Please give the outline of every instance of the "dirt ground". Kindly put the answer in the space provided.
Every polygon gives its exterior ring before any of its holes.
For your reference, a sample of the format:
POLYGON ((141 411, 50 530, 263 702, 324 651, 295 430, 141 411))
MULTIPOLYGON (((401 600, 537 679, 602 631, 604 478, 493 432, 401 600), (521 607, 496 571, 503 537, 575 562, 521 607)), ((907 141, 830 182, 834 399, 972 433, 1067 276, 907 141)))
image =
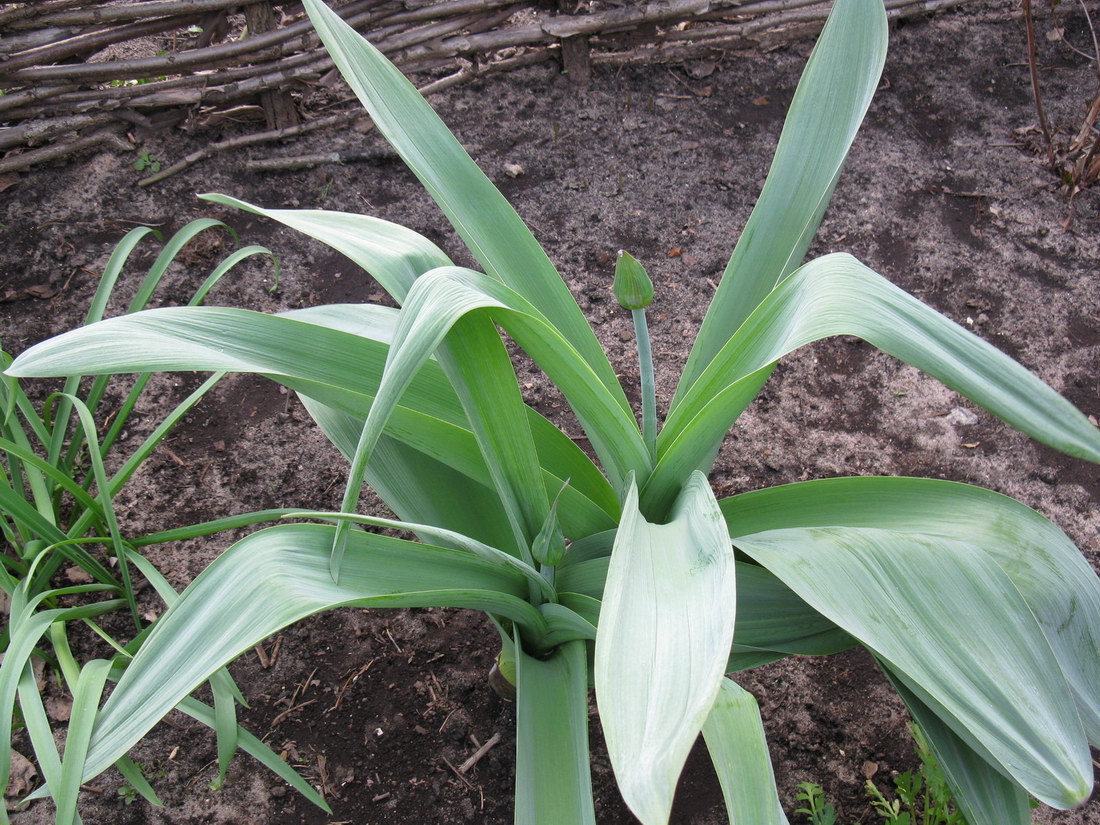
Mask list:
MULTIPOLYGON (((1090 415, 1100 416, 1100 188, 1077 195, 1072 226, 1068 200, 1017 131, 1034 126, 1023 26, 1008 2, 996 2, 894 27, 883 80, 811 254, 845 250, 1023 362, 1090 415)), ((628 318, 609 293, 613 256, 622 247, 647 264, 658 286, 650 317, 662 404, 666 404, 729 252, 753 205, 810 43, 800 42, 765 53, 730 53, 684 65, 596 68, 589 88, 579 89, 550 63, 480 81, 434 98, 441 115, 525 218, 559 267, 628 383, 636 373, 628 318)), ((484 678, 497 650, 495 632, 479 615, 447 610, 387 611, 345 610, 304 621, 241 658, 232 669, 251 704, 241 720, 322 788, 335 813, 317 811, 243 755, 221 791, 207 789, 216 772, 214 737, 183 716, 161 725, 134 753, 167 805, 163 810, 118 796, 122 779, 109 771, 87 787, 80 812, 89 825, 511 822, 514 708, 491 692, 484 678), (500 742, 465 775, 455 768, 495 735, 500 742)), ((365 212, 408 225, 440 244, 461 264, 470 260, 410 175, 394 160, 262 175, 241 171, 244 159, 380 146, 379 136, 350 127, 281 146, 222 156, 143 191, 131 156, 101 154, 30 173, 0 196, 0 337, 11 354, 79 323, 112 246, 133 224, 152 223, 170 232, 196 216, 222 217, 247 241, 271 246, 283 263, 277 290, 267 264, 251 263, 217 287, 208 302, 271 311, 323 303, 382 300, 382 290, 341 256, 290 231, 196 200, 195 194, 215 190, 263 205, 365 212)), ((852 474, 924 475, 979 484, 1018 498, 1056 521, 1096 565, 1100 562, 1100 469, 1032 442, 921 374, 853 339, 829 341, 800 350, 785 361, 731 435, 712 478, 719 495, 797 480, 852 474)), ((293 395, 258 377, 230 376, 171 435, 120 498, 126 533, 137 534, 264 507, 338 508, 346 468, 293 395)), ((874 822, 861 787, 869 774, 885 789, 892 773, 914 766, 904 711, 866 654, 853 651, 825 659, 790 660, 742 674, 761 704, 783 805, 792 813, 797 782, 818 781, 840 810, 840 823, 874 822)), ((1045 88, 1053 122, 1074 132, 1096 88, 1096 70, 1084 57, 1042 36, 1056 27, 1087 53, 1092 43, 1080 7, 1067 4, 1058 18, 1040 20, 1045 88)), ((695 825, 725 822, 720 793, 703 753, 695 753, 684 775, 673 821, 695 825)), ((183 586, 240 534, 162 547, 150 556, 175 585, 183 586)), ((199 378, 177 374, 156 379, 128 434, 132 445, 199 378)), ((173 269, 163 303, 184 301, 230 241, 210 242, 173 269)), ((633 822, 619 799, 595 725, 593 767, 599 823, 633 822)), ((162 134, 138 147, 168 164, 205 142, 249 128, 230 124, 214 135, 162 134)), ((1100 802, 1072 812, 1036 811, 1037 823, 1100 824, 1100 802)), ((532 402, 553 417, 562 404, 535 374, 524 374, 532 402)), ((53 821, 50 802, 37 802, 12 820, 22 825, 53 821)))

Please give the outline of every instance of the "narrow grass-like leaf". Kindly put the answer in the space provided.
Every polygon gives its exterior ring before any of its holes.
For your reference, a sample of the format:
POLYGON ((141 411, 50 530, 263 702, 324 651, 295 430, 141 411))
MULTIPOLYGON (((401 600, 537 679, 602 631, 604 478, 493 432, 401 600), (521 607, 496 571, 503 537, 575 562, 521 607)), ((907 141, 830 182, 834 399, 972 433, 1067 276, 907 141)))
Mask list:
POLYGON ((61 780, 61 760, 54 737, 37 684, 31 662, 26 661, 18 685, 18 696, 25 727, 35 753, 35 760, 46 783, 58 785, 61 780))
POLYGON ((74 691, 70 718, 67 727, 66 740, 59 785, 51 790, 57 808, 56 825, 68 825, 76 820, 78 797, 95 716, 111 664, 110 660, 94 659, 84 665, 74 691))
POLYGON ((990 555, 1010 578, 1039 623, 1071 688, 1090 744, 1100 747, 1100 580, 1068 537, 1048 519, 1009 497, 979 487, 934 479, 877 477, 859 477, 816 480, 750 492, 722 500, 720 504, 733 537, 789 527, 842 526, 899 530, 952 541, 964 535, 967 543, 990 555))
POLYGON ((529 591, 523 576, 463 553, 352 530, 339 585, 330 578, 327 565, 334 529, 328 526, 296 524, 268 528, 239 541, 198 576, 155 626, 104 706, 93 740, 85 780, 105 769, 191 691, 243 651, 296 620, 337 606, 458 606, 490 611, 528 627, 534 639, 546 630, 546 622, 524 599, 529 591))
POLYGON ((720 692, 701 730, 722 788, 730 825, 788 825, 776 791, 774 775, 758 705, 754 697, 728 678, 722 680, 720 692))
POLYGON ((123 756, 116 761, 114 766, 130 786, 150 804, 159 807, 164 807, 152 786, 145 777, 140 767, 128 756, 123 756))
POLYGON ((538 659, 516 649, 517 676, 516 721, 517 731, 515 825, 595 825, 588 747, 588 684, 585 645, 583 641, 573 641, 560 646, 548 659, 538 659))
POLYGON ((891 674, 889 667, 883 667, 886 674, 901 697, 914 720, 921 728, 966 820, 967 825, 1031 825, 1031 812, 1028 795, 1017 784, 1006 777, 971 748, 900 680, 891 674))
POLYGON ((10 636, 4 659, 4 666, 0 668, 0 789, 6 789, 10 777, 12 720, 19 681, 38 641, 54 621, 84 618, 116 610, 126 605, 125 600, 118 599, 95 603, 74 608, 59 608, 33 613, 35 607, 49 595, 60 595, 64 592, 93 592, 104 589, 100 584, 63 589, 49 593, 42 593, 16 610, 17 602, 13 596, 9 627, 10 636))
POLYGON ((673 410, 741 324, 778 283, 801 263, 831 196, 843 164, 877 86, 887 49, 887 20, 881 0, 837 0, 815 46, 791 102, 765 185, 730 259, 692 349, 672 405, 673 410))
POLYGON ((988 554, 971 544, 921 534, 871 528, 812 527, 780 529, 738 537, 735 545, 782 579, 810 605, 857 638, 909 684, 921 687, 953 718, 945 719, 963 739, 979 741, 1014 780, 1046 804, 1067 809, 1081 803, 1091 791, 1092 771, 1087 742, 1067 682, 1043 632, 1016 587, 988 554))
POLYGON ((415 88, 385 57, 319 0, 306 0, 305 7, 329 54, 372 117, 373 122, 429 192, 487 273, 507 284, 541 310, 576 349, 626 412, 630 408, 608 359, 566 285, 520 217, 474 162, 415 88))
MULTIPOLYGON (((331 808, 312 786, 263 742, 244 728, 238 727, 237 738, 240 749, 247 753, 290 785, 296 792, 327 813, 332 814, 331 808)), ((177 709, 213 729, 215 723, 214 710, 192 697, 186 697, 177 705, 177 709)))
POLYGON ((610 758, 625 802, 645 825, 667 822, 677 781, 688 754, 718 694, 734 632, 736 588, 734 558, 725 524, 706 478, 698 472, 690 477, 667 525, 647 523, 637 508, 637 487, 630 485, 609 566, 595 649, 595 677, 596 695, 610 758))

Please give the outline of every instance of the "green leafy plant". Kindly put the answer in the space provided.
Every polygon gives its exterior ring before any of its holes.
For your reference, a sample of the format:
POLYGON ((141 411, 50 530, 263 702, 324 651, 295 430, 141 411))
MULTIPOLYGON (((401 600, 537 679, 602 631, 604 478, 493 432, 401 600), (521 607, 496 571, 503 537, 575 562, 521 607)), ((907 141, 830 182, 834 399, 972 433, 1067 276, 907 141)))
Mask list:
POLYGON ((147 151, 143 150, 139 153, 139 158, 133 164, 133 168, 137 171, 149 171, 155 173, 160 171, 161 167, 161 163, 152 155, 147 151))
MULTIPOLYGON (((907 771, 894 777, 893 781, 896 797, 889 799, 870 778, 864 786, 870 802, 871 810, 886 825, 967 825, 966 820, 959 808, 949 784, 920 728, 914 725, 911 729, 920 763, 916 771, 907 771)), ((794 811, 805 815, 810 825, 835 825, 837 813, 834 805, 826 799, 824 791, 816 782, 799 783, 796 798, 806 806, 794 811)))
POLYGON ((796 800, 803 803, 805 807, 796 809, 795 813, 804 814, 811 825, 835 825, 837 818, 837 813, 834 805, 826 800, 823 788, 818 784, 811 782, 798 783, 799 791, 796 795, 796 800))
MULTIPOLYGON (((278 518, 284 511, 254 513, 168 532, 137 537, 123 536, 113 502, 117 495, 168 434, 222 376, 212 376, 173 409, 125 459, 113 460, 128 421, 152 375, 145 372, 127 386, 115 387, 107 376, 85 382, 71 375, 57 393, 38 388, 30 395, 15 377, 0 378, 0 530, 5 540, 0 560, 0 584, 11 604, 2 639, 4 658, 0 674, 0 783, 6 785, 10 767, 13 713, 25 729, 41 773, 50 784, 59 824, 74 821, 83 760, 105 681, 117 676, 147 635, 148 627, 138 608, 134 584, 144 578, 169 605, 178 595, 138 549, 165 541, 278 518), (60 684, 71 696, 72 706, 63 758, 59 755, 31 663, 38 656, 57 671, 60 684), (117 653, 113 661, 95 658, 80 664, 70 648, 69 623, 85 623, 117 653), (133 622, 129 633, 108 632, 99 617, 118 611, 128 612, 133 622)), ((235 702, 244 700, 224 669, 209 676, 215 700, 214 710, 193 700, 180 708, 211 724, 217 730, 221 777, 238 745, 255 753, 306 794, 312 790, 260 742, 237 728, 235 702)), ((180 252, 197 234, 225 225, 205 218, 190 223, 169 239, 151 266, 126 310, 131 313, 144 309, 180 252)), ((144 226, 128 232, 109 258, 85 319, 91 325, 103 318, 122 271, 140 245, 160 233, 144 226)), ((242 261, 257 254, 272 255, 265 247, 250 246, 235 250, 219 263, 195 292, 190 303, 198 306, 217 282, 242 261)), ((137 766, 123 754, 115 763, 126 780, 124 798, 128 805, 138 794, 155 802, 157 797, 137 766)), ((0 350, 0 360, 7 367, 12 359, 0 350)))
POLYGON ((888 800, 869 778, 865 786, 873 808, 882 818, 885 825, 966 825, 966 820, 955 801, 951 788, 925 736, 918 726, 911 727, 920 764, 917 770, 904 772, 893 778, 897 798, 888 800))
POLYGON ((109 766, 209 675, 272 633, 305 616, 338 606, 455 606, 485 611, 501 633, 501 673, 514 674, 517 712, 516 823, 594 823, 588 755, 588 694, 593 683, 610 759, 625 801, 645 825, 667 822, 678 775, 701 730, 733 822, 784 823, 756 701, 726 674, 795 654, 824 655, 862 644, 873 653, 920 725, 971 825, 1021 825, 1029 820, 1027 792, 1060 809, 1082 803, 1093 785, 1088 743, 1100 744, 1100 582, 1076 548, 1052 523, 1020 503, 977 487, 929 479, 856 477, 803 482, 716 499, 705 477, 728 430, 786 353, 822 337, 853 334, 922 369, 1024 432, 1073 456, 1100 462, 1100 435, 1083 414, 1011 359, 892 285, 848 255, 834 254, 801 264, 878 82, 886 49, 886 17, 880 0, 838 0, 796 91, 766 184, 720 282, 660 431, 650 440, 578 305, 525 225, 400 72, 318 0, 304 3, 330 54, 385 136, 441 207, 484 271, 458 267, 426 237, 383 220, 333 212, 267 209, 215 194, 206 198, 273 219, 323 241, 364 267, 402 305, 399 311, 371 305, 324 306, 268 315, 227 307, 164 308, 102 321, 28 349, 7 371, 13 375, 199 370, 258 372, 292 388, 352 466, 340 513, 307 513, 320 523, 278 525, 246 537, 220 556, 160 619, 99 713, 81 773, 88 779, 109 766), (523 401, 501 328, 529 355, 564 394, 592 446, 596 461, 523 401), (398 515, 392 520, 355 513, 364 478, 398 515), (366 531, 364 525, 409 529, 419 542, 366 531))

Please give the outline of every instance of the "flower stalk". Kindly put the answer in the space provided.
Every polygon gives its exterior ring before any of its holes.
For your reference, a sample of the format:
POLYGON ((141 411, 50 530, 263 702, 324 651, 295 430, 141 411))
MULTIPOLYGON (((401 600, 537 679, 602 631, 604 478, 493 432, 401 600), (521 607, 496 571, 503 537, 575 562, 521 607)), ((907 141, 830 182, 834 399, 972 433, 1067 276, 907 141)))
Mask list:
POLYGON ((651 346, 645 309, 652 301, 654 293, 653 284, 644 267, 630 254, 620 250, 617 257, 613 291, 618 302, 624 308, 631 310, 635 329, 639 366, 642 410, 642 421, 641 430, 644 442, 653 460, 656 461, 656 437, 657 433, 655 380, 651 346))

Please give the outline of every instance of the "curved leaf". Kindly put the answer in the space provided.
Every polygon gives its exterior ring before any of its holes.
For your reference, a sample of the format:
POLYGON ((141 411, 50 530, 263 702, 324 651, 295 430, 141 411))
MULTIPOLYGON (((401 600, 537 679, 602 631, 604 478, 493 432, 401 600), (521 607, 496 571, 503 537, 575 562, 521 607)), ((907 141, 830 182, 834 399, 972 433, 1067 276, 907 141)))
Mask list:
POLYGON ((1014 782, 1006 777, 971 748, 900 680, 884 667, 886 674, 901 697, 914 720, 921 728, 935 757, 949 784, 968 825, 1031 825, 1031 810, 1027 794, 1014 782))
POLYGON ((697 473, 688 480, 669 524, 650 524, 637 509, 637 488, 631 484, 610 562, 595 646, 595 684, 597 701, 610 759, 625 802, 645 825, 667 822, 677 780, 689 752, 718 694, 733 636, 736 595, 733 554, 725 525, 705 476, 697 473))
MULTIPOLYGON (((59 375, 85 371, 97 373, 166 370, 223 370, 262 373, 341 412, 363 417, 373 401, 396 322, 397 310, 364 305, 322 307, 275 316, 235 309, 204 307, 166 308, 110 319, 45 341, 23 352, 10 369, 22 374, 59 375)), ((437 363, 430 359, 417 373, 390 420, 387 432, 414 448, 485 485, 492 483, 459 400, 437 363)), ((571 480, 567 497, 581 492, 609 516, 594 526, 604 530, 618 513, 618 503, 606 480, 570 439, 532 410, 527 412, 541 462, 554 476, 546 485, 556 493, 567 477, 571 480)), ((588 528, 578 527, 575 536, 586 535, 588 528)))
POLYGON ((834 335, 854 335, 933 376, 1023 432, 1070 455, 1100 462, 1100 432, 1080 411, 1026 369, 983 340, 901 290, 847 254, 836 253, 809 262, 779 285, 759 306, 718 353, 669 416, 658 441, 659 461, 642 500, 651 507, 670 500, 686 470, 708 466, 727 430, 753 396, 765 371, 779 358, 805 344, 834 335))
POLYGON ((433 243, 418 233, 397 224, 369 216, 322 210, 288 209, 266 209, 222 194, 205 194, 198 197, 212 202, 237 208, 276 221, 322 242, 345 255, 373 276, 394 299, 401 303, 417 277, 431 269, 452 264, 450 259, 433 243))
POLYGON ((410 291, 393 340, 382 386, 368 422, 377 434, 404 387, 459 319, 479 310, 485 310, 510 333, 564 393, 615 485, 634 472, 643 478, 649 468, 649 456, 633 416, 624 413, 583 359, 533 305, 509 288, 480 273, 456 267, 443 267, 424 274, 410 291))
POLYGON ((412 84, 379 52, 319 0, 306 0, 305 7, 321 39, 343 76, 369 112, 374 123, 435 200, 486 273, 508 285, 539 308, 591 367, 625 412, 631 410, 608 360, 567 286, 520 217, 477 166, 412 84))
POLYGON ((920 534, 869 528, 810 527, 781 529, 737 537, 736 546, 777 575, 805 601, 867 646, 908 684, 921 688, 947 712, 937 712, 963 740, 979 742, 1009 775, 1037 798, 1055 807, 1067 808, 1082 803, 1092 788, 1092 769, 1087 742, 1067 683, 1042 630, 1015 586, 989 555, 974 545, 920 534))
POLYGON ((788 527, 840 526, 896 530, 949 540, 963 539, 987 552, 1010 578, 1039 623, 1069 683, 1091 745, 1100 746, 1100 580, 1069 538, 1048 519, 1014 499, 979 487, 948 481, 914 478, 860 477, 817 480, 749 492, 719 502, 733 537, 788 527))
POLYGON ((822 218, 845 159, 878 84, 887 49, 887 20, 881 0, 838 0, 814 48, 792 100, 765 185, 734 250, 697 337, 672 405, 672 410, 738 328, 770 291, 800 263, 822 218))
POLYGON ((340 606, 457 606, 489 611, 529 627, 536 638, 546 625, 539 612, 522 600, 528 593, 527 581, 519 574, 462 553, 354 530, 351 534, 339 585, 327 573, 334 529, 325 525, 279 525, 256 533, 235 544, 200 574, 154 627, 101 711, 93 736, 84 779, 97 775, 141 738, 161 718, 214 672, 255 644, 293 622, 317 612, 340 606))

